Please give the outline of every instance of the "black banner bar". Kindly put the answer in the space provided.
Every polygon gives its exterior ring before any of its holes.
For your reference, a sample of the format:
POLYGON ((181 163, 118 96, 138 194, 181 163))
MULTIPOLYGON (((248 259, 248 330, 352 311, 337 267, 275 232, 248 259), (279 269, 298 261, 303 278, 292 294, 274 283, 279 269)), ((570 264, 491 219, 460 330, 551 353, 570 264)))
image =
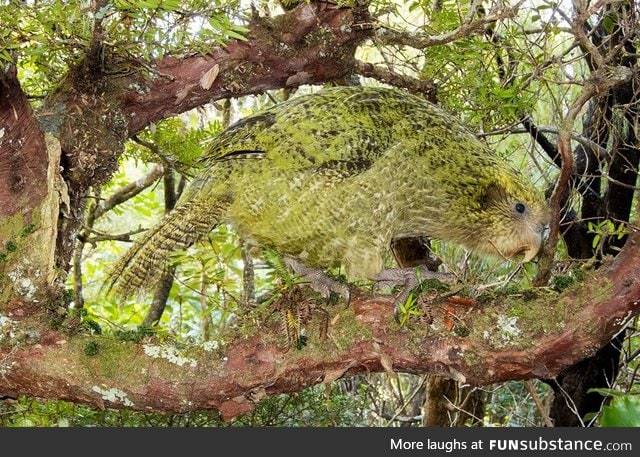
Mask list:
POLYGON ((49 454, 55 449, 67 456, 95 457, 101 455, 116 457, 130 455, 179 457, 195 454, 205 456, 271 456, 282 457, 331 456, 366 457, 389 456, 401 457, 428 456, 544 456, 571 455, 623 457, 640 455, 640 433, 638 429, 616 428, 390 428, 231 428, 144 428, 0 429, 0 445, 4 455, 10 450, 24 455, 49 454))

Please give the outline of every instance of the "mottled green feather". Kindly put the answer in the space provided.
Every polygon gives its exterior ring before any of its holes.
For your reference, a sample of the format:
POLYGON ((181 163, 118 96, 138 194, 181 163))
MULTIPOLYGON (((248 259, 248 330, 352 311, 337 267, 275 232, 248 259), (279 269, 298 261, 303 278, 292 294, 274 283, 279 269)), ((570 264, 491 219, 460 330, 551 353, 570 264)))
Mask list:
POLYGON ((461 244, 480 253, 511 258, 520 254, 529 261, 540 248, 543 227, 549 222, 545 201, 535 189, 452 116, 422 98, 394 89, 353 87, 340 87, 300 96, 239 121, 212 140, 208 153, 201 160, 201 169, 179 201, 176 210, 133 247, 134 253, 115 267, 111 282, 124 296, 153 283, 150 279, 165 267, 169 251, 190 245, 218 223, 231 223, 245 239, 299 259, 308 266, 325 268, 342 262, 350 277, 373 278, 380 272, 391 239, 409 236, 426 236, 461 244))

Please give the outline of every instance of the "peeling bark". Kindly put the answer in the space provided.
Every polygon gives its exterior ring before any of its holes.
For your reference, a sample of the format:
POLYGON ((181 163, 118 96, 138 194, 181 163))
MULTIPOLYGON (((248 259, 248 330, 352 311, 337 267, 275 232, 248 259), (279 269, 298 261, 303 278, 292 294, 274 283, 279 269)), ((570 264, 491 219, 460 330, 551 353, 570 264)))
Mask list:
POLYGON ((18 81, 16 67, 8 64, 0 73, 0 310, 13 296, 23 300, 47 300, 50 286, 55 280, 53 248, 57 234, 56 228, 59 212, 65 201, 66 191, 57 166, 60 156, 60 144, 52 137, 47 137, 40 131, 36 118, 18 81))
POLYGON ((156 74, 140 71, 120 80, 118 94, 122 102, 123 111, 129 119, 129 132, 135 133, 155 121, 218 99, 244 96, 278 88, 293 88, 308 84, 318 84, 341 79, 354 71, 354 55, 357 45, 367 38, 369 32, 357 29, 354 24, 358 19, 354 10, 347 8, 325 8, 323 3, 304 3, 285 14, 269 19, 254 19, 250 25, 246 41, 232 41, 224 47, 213 48, 209 54, 180 59, 169 56, 156 63, 153 69, 156 74), (211 84, 203 84, 203 77, 217 66, 217 76, 211 84))

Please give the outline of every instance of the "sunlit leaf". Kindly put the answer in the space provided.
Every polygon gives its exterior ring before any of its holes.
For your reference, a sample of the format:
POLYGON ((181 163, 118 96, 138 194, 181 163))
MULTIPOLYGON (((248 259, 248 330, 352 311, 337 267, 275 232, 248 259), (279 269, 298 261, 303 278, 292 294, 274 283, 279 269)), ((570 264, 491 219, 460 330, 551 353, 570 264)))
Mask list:
POLYGON ((604 407, 600 421, 601 426, 606 427, 640 427, 640 396, 627 395, 617 397, 612 400, 610 405, 604 407))

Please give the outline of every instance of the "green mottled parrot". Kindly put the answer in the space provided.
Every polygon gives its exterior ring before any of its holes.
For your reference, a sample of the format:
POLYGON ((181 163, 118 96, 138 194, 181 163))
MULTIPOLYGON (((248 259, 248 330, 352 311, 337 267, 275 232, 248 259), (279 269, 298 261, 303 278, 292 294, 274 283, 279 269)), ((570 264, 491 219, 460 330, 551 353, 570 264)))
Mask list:
MULTIPOLYGON (((295 271, 313 279, 322 275, 318 272, 341 263, 349 278, 380 280, 395 279, 405 284, 406 272, 383 271, 383 261, 394 238, 423 236, 459 244, 479 254, 530 261, 540 249, 549 215, 544 199, 524 177, 518 175, 503 159, 477 138, 454 117, 421 97, 396 89, 365 87, 336 87, 298 96, 234 123, 211 141, 208 152, 200 159, 200 168, 173 210, 145 234, 116 264, 108 283, 123 297, 153 286, 168 266, 169 253, 189 246, 208 234, 217 224, 228 223, 248 242, 281 253, 295 271)), ((348 295, 347 287, 329 279, 316 285, 325 294, 335 291, 348 295)))

